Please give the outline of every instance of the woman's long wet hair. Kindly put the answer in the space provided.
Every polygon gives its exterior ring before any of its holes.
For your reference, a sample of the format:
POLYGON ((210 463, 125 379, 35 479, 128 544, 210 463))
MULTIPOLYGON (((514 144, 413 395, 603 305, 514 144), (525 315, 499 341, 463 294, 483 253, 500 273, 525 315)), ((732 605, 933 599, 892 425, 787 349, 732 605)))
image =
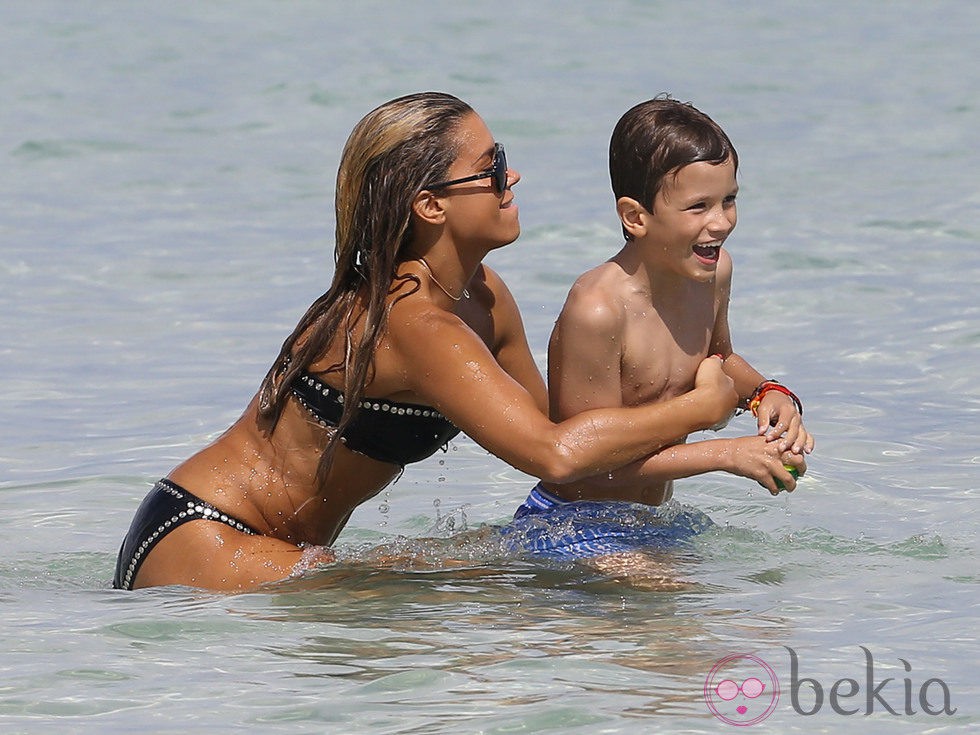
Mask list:
POLYGON ((316 482, 322 489, 338 442, 352 419, 370 377, 375 351, 386 326, 389 294, 400 292, 398 300, 418 290, 419 282, 415 276, 397 276, 396 270, 412 237, 412 202, 428 182, 443 180, 459 152, 455 131, 472 108, 452 95, 429 92, 404 96, 385 103, 366 115, 354 128, 344 148, 338 172, 335 198, 336 220, 335 270, 331 287, 311 305, 283 346, 277 359, 265 377, 260 390, 258 411, 270 431, 274 431, 297 375, 322 358, 337 338, 343 340, 343 359, 327 368, 327 372, 342 372, 345 398, 342 416, 321 457, 316 482), (360 339, 353 340, 353 326, 362 324, 360 339))

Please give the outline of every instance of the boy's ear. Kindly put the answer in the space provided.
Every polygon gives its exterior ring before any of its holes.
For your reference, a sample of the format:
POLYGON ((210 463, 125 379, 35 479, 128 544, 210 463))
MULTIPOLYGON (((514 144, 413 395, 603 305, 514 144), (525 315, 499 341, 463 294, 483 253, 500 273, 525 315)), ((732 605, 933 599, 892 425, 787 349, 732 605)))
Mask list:
POLYGON ((431 224, 442 224, 445 220, 445 209, 443 205, 443 200, 430 191, 424 190, 418 193, 412 203, 412 210, 422 221, 431 224))
POLYGON ((634 238, 641 238, 646 235, 647 230, 646 223, 646 218, 650 213, 635 199, 628 197, 620 197, 617 201, 617 211, 623 228, 634 238))

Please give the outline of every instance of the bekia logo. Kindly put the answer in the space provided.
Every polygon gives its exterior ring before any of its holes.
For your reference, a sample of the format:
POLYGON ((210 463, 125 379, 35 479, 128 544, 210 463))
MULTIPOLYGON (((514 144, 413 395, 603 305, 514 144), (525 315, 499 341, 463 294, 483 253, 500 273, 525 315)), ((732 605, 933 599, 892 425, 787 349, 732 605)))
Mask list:
MULTIPOLYGON (((802 676, 800 658, 795 649, 785 646, 790 657, 789 702, 796 714, 807 716, 817 714, 826 704, 833 713, 845 716, 860 714, 865 716, 884 711, 891 715, 954 715, 958 710, 952 707, 950 689, 943 679, 932 676, 919 682, 912 675, 912 666, 906 659, 899 658, 906 675, 900 679, 876 676, 874 657, 869 649, 862 645, 864 672, 858 677, 843 677, 833 681, 822 681, 813 676, 802 676)), ((750 726, 763 721, 773 713, 780 698, 779 682, 773 669, 765 661, 751 654, 734 654, 719 660, 712 669, 705 681, 704 696, 709 711, 722 722, 737 726, 750 726)))
POLYGON ((726 723, 737 726, 750 726, 765 720, 775 709, 779 699, 779 685, 775 672, 765 661, 751 654, 734 654, 719 660, 712 669, 705 681, 704 695, 707 706, 714 716, 726 723))
POLYGON ((875 661, 870 649, 860 646, 864 654, 864 671, 861 679, 845 677, 832 682, 822 682, 812 677, 801 677, 799 658, 795 650, 787 646, 791 661, 791 682, 790 691, 792 708, 798 713, 804 715, 816 714, 824 705, 825 699, 835 713, 847 716, 857 714, 870 715, 876 711, 885 711, 892 715, 914 715, 920 712, 929 715, 953 715, 957 710, 951 707, 951 692, 945 681, 936 677, 931 677, 919 683, 912 678, 912 666, 907 660, 899 658, 905 673, 910 675, 898 680, 893 677, 878 678, 875 673, 875 661), (809 702, 805 705, 803 691, 809 695, 809 702), (895 692, 896 687, 901 689, 901 695, 895 692))

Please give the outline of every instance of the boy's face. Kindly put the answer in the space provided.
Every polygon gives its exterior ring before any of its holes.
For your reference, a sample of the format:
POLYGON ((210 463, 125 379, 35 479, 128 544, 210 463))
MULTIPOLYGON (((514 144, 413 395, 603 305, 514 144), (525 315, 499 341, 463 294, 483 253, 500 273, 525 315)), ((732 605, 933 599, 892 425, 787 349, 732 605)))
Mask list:
POLYGON ((738 189, 733 162, 730 158, 721 164, 698 162, 681 167, 674 175, 668 175, 655 198, 652 212, 645 214, 646 232, 642 245, 647 257, 654 258, 657 265, 698 281, 711 281, 714 277, 722 245, 737 223, 737 214, 735 200, 738 189))

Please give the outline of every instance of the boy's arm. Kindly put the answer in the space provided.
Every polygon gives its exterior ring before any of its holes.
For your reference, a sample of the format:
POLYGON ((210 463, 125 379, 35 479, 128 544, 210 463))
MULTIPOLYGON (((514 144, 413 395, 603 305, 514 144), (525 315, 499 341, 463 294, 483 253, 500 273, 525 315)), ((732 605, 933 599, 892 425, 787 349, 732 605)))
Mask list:
MULTIPOLYGON (((802 452, 811 453, 814 446, 814 439, 803 425, 802 416, 794 400, 784 393, 776 391, 767 391, 756 411, 758 434, 766 437, 768 441, 779 440, 779 444, 782 449, 789 449, 798 454, 802 452)), ((724 372, 732 379, 743 407, 756 390, 766 379, 738 354, 730 353, 724 358, 724 372)))
POLYGON ((601 290, 582 286, 581 279, 572 288, 551 335, 548 354, 548 383, 551 419, 558 422, 593 407, 622 407, 621 363, 624 323, 623 309, 613 296, 601 290))
MULTIPOLYGON (((765 378, 740 356, 734 353, 728 317, 731 288, 731 259, 723 256, 719 269, 716 315, 708 353, 721 355, 724 360, 724 369, 734 383, 740 399, 744 402, 765 378)), ((723 255, 728 256, 723 249, 723 255)))
MULTIPOLYGON (((743 406, 766 378, 733 350, 728 317, 732 278, 731 259, 723 249, 719 270, 718 307, 709 352, 723 356, 725 373, 732 379, 743 406)), ((779 446, 783 450, 792 449, 793 453, 811 452, 815 441, 803 425, 801 415, 792 399, 782 393, 771 391, 765 397, 757 412, 758 434, 766 437, 769 442, 780 438, 779 446)))
POLYGON ((775 496, 779 490, 779 485, 791 492, 796 487, 796 479, 786 470, 785 465, 795 466, 801 476, 807 468, 801 454, 792 454, 760 436, 748 436, 729 439, 715 439, 672 445, 647 458, 606 474, 579 480, 593 487, 602 487, 609 498, 620 497, 624 500, 645 502, 644 498, 635 498, 635 489, 650 485, 658 487, 669 481, 716 471, 724 471, 754 480, 775 496))

